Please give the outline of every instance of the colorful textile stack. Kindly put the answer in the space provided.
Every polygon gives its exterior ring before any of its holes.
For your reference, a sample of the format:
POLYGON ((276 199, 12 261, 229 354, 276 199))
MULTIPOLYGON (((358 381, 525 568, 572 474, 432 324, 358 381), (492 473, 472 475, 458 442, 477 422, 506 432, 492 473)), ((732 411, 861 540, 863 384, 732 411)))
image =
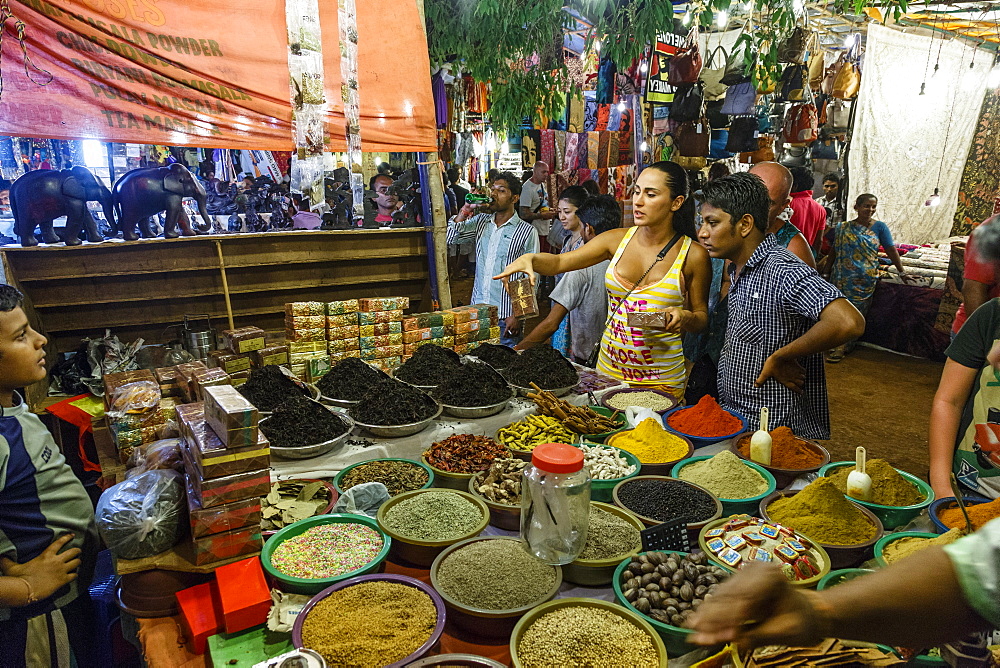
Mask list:
POLYGON ((270 491, 270 458, 269 443, 258 428, 259 412, 236 389, 229 386, 205 387, 203 402, 178 406, 177 413, 183 445, 182 452, 187 481, 188 503, 196 564, 203 564, 258 552, 262 546, 260 531, 261 498, 270 491))

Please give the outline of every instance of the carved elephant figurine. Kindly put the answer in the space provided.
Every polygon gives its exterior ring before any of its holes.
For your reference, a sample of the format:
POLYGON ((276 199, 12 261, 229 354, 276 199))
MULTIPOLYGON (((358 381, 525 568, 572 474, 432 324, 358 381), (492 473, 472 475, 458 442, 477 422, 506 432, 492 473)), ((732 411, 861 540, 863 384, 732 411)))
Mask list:
POLYGON ((139 238, 136 231, 137 224, 141 229, 143 238, 150 238, 156 236, 151 227, 151 217, 166 210, 166 220, 164 226, 164 238, 175 238, 180 234, 177 230, 179 225, 185 236, 193 236, 199 233, 207 233, 211 228, 211 221, 206 208, 207 191, 187 168, 177 162, 165 167, 144 168, 129 171, 117 180, 112 189, 114 206, 120 230, 125 240, 133 241, 139 238), (186 196, 195 200, 204 223, 194 230, 182 206, 182 201, 186 196))
POLYGON ((111 192, 88 170, 80 165, 70 169, 57 171, 44 169, 34 170, 17 178, 10 187, 10 202, 15 221, 14 229, 23 246, 35 246, 39 243, 33 234, 37 226, 42 232, 42 240, 46 243, 57 243, 61 239, 53 230, 53 220, 66 215, 65 243, 72 246, 81 244, 80 231, 86 230, 86 239, 91 242, 100 242, 104 240, 87 206, 88 201, 99 201, 109 224, 114 225, 114 213, 111 192))

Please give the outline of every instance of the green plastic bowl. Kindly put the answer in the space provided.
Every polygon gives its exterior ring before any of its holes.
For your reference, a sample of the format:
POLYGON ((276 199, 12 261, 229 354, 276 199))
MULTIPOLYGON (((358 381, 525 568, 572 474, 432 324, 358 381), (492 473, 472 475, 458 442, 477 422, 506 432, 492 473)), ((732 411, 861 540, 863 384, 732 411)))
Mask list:
MULTIPOLYGON (((615 601, 637 615, 652 627, 663 641, 669 655, 678 657, 693 651, 699 647, 688 643, 688 638, 695 632, 690 629, 678 627, 660 622, 640 612, 625 599, 621 584, 622 574, 631 562, 645 552, 624 559, 615 570, 612 579, 612 584, 615 601)), ((685 552, 669 550, 657 550, 655 551, 670 554, 687 555, 685 552)), ((729 568, 723 567, 723 569, 732 572, 729 568)), ((713 565, 720 565, 712 561, 713 565)))
POLYGON ((883 555, 884 550, 887 545, 896 540, 909 537, 918 538, 935 538, 940 534, 929 532, 920 532, 912 531, 910 532, 901 532, 884 535, 875 545, 874 555, 877 562, 880 566, 885 567, 889 565, 883 555))
MULTIPOLYGON (((761 466, 753 462, 742 460, 740 461, 760 474, 768 485, 766 490, 761 494, 743 499, 726 499, 719 497, 723 510, 722 517, 738 514, 756 515, 759 511, 760 500, 773 493, 776 489, 776 482, 774 476, 761 466)), ((682 460, 673 466, 670 476, 679 479, 679 472, 687 465, 712 458, 712 456, 697 456, 682 460)))
POLYGON ((613 503, 612 491, 617 484, 623 481, 636 476, 640 474, 642 465, 636 456, 629 452, 603 443, 592 443, 588 442, 587 445, 596 445, 617 450, 628 463, 635 467, 635 472, 622 477, 604 480, 591 479, 591 500, 604 503, 613 503))
POLYGON ((524 665, 519 657, 519 647, 522 636, 532 624, 545 614, 561 608, 570 607, 589 607, 608 611, 618 615, 644 632, 648 635, 659 657, 658 668, 668 668, 668 655, 679 656, 671 651, 657 630, 653 628, 648 617, 642 615, 629 606, 625 610, 607 601, 589 598, 564 598, 547 602, 535 607, 520 619, 511 633, 509 646, 513 668, 520 668, 524 665))
POLYGON ((359 466, 372 463, 378 461, 396 461, 414 465, 425 470, 428 475, 428 482, 419 489, 426 489, 433 486, 435 479, 434 469, 422 461, 418 461, 402 458, 382 458, 355 463, 341 470, 334 478, 333 483, 338 495, 343 495, 345 491, 341 485, 341 481, 346 474, 353 469, 359 466))
POLYGON ((352 577, 381 572, 393 541, 378 525, 375 519, 363 515, 345 514, 329 514, 311 517, 294 523, 282 529, 269 538, 264 545, 260 557, 264 570, 278 583, 283 591, 300 594, 314 595, 334 584, 352 577), (352 524, 360 524, 373 529, 379 533, 383 540, 382 548, 373 560, 364 566, 335 577, 312 579, 300 578, 289 576, 277 570, 271 562, 271 556, 278 545, 288 539, 299 535, 316 526, 335 523, 352 524))
MULTIPOLYGON (((607 438, 624 430, 629 426, 624 412, 619 411, 619 414, 616 420, 617 427, 611 431, 595 434, 583 434, 582 436, 585 441, 603 444, 607 438)), ((616 412, 612 409, 609 409, 602 406, 591 405, 589 408, 603 417, 609 418, 616 412)))
POLYGON ((831 571, 822 577, 817 584, 817 590, 822 590, 827 589, 852 579, 874 572, 873 570, 860 568, 849 568, 831 571))
MULTIPOLYGON (((932 503, 936 499, 933 490, 928 483, 909 473, 896 469, 905 479, 916 487, 924 496, 924 500, 919 503, 908 506, 888 506, 860 500, 845 495, 849 500, 870 510, 877 516, 887 531, 906 525, 932 503)), ((842 461, 840 462, 832 462, 819 469, 819 475, 825 477, 833 475, 838 468, 846 466, 855 467, 855 461, 842 461)))
POLYGON ((397 563, 401 560, 410 564, 426 568, 431 566, 437 556, 451 545, 477 536, 489 525, 490 515, 489 508, 482 497, 476 496, 464 491, 448 489, 426 489, 411 491, 392 497, 380 506, 376 518, 380 529, 393 539, 392 549, 393 561, 397 563), (443 493, 456 494, 473 503, 481 513, 480 521, 472 530, 460 536, 441 540, 427 541, 406 537, 387 529, 384 525, 385 517, 394 505, 415 496, 428 493, 443 493))
MULTIPOLYGON (((568 564, 562 566, 564 581, 589 587, 605 587, 612 581, 615 570, 623 558, 630 559, 641 551, 641 544, 628 554, 602 559, 587 559, 579 558, 568 564)), ((646 527, 640 520, 631 513, 609 503, 603 503, 592 501, 591 506, 612 514, 626 521, 641 533, 646 527)))

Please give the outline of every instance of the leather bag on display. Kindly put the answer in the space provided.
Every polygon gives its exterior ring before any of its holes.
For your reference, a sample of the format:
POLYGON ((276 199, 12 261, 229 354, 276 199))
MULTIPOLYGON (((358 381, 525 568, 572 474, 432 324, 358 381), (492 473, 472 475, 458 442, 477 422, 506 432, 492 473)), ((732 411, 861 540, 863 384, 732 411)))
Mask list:
POLYGON ((805 146, 786 146, 782 157, 780 163, 787 167, 805 167, 809 166, 809 148, 805 146))
POLYGON ((704 157, 693 157, 681 156, 675 152, 671 157, 671 160, 679 165, 686 170, 699 170, 704 169, 707 165, 707 159, 704 157))
POLYGON ((731 86, 727 89, 725 99, 722 107, 721 112, 731 116, 740 115, 752 114, 753 112, 756 100, 756 92, 752 83, 748 81, 731 86))
POLYGON ((849 100, 838 99, 834 99, 827 102, 826 113, 826 121, 825 125, 830 131, 837 132, 842 132, 846 131, 850 128, 850 124, 853 102, 849 100))
POLYGON ((737 116, 731 120, 728 141, 726 145, 726 150, 735 153, 739 153, 756 151, 759 147, 758 136, 759 138, 758 121, 755 115, 749 115, 747 116, 737 116))
POLYGON ((806 80, 807 72, 805 66, 798 64, 791 64, 786 67, 782 73, 777 90, 777 99, 780 101, 801 101, 805 95, 804 89, 807 84, 806 80))
POLYGON ((725 67, 725 72, 721 80, 722 83, 728 86, 733 86, 745 82, 750 81, 750 77, 746 74, 745 53, 745 46, 742 48, 734 48, 732 52, 727 56, 725 67))
POLYGON ((729 131, 726 129, 713 129, 712 132, 709 157, 716 160, 731 158, 734 154, 726 149, 729 137, 729 131))
POLYGON ((728 55, 724 48, 720 45, 710 52, 700 75, 700 79, 704 86, 704 93, 706 101, 720 100, 725 96, 728 86, 721 82, 726 73, 726 66, 728 55))
POLYGON ((809 33, 805 27, 801 26, 796 26, 788 36, 780 43, 778 49, 778 60, 781 62, 799 64, 803 62, 810 37, 809 33))
POLYGON ((826 55, 819 45, 819 41, 817 38, 814 42, 814 46, 811 51, 808 66, 809 84, 814 91, 819 92, 821 89, 825 73, 825 63, 826 55))
POLYGON ((782 136, 785 143, 795 145, 812 144, 818 137, 818 113, 815 104, 811 102, 792 105, 787 111, 782 132, 782 136))
POLYGON ((859 68, 851 59, 847 59, 843 63, 836 75, 834 79, 831 95, 835 98, 842 100, 850 100, 856 97, 860 88, 861 76, 859 68))
POLYGON ((669 118, 677 123, 699 119, 703 116, 704 99, 701 84, 696 82, 691 84, 680 84, 674 94, 674 98, 669 110, 669 118))
POLYGON ((775 159, 774 142, 775 138, 770 135, 760 135, 758 138, 758 146, 757 150, 750 152, 744 152, 740 154, 739 160, 743 163, 756 164, 760 162, 772 161, 775 159))
POLYGON ((724 100, 714 100, 716 101, 706 102, 705 106, 706 110, 705 114, 708 119, 710 124, 713 129, 721 129, 728 128, 730 120, 729 115, 724 113, 722 110, 724 104, 724 100))
POLYGON ((668 81, 670 85, 677 86, 684 84, 693 84, 698 81, 703 67, 703 61, 700 51, 698 27, 696 27, 690 31, 684 45, 669 59, 668 81))
POLYGON ((707 118, 702 118, 681 123, 674 133, 674 143, 678 153, 686 157, 706 157, 710 155, 711 149, 711 128, 707 118))

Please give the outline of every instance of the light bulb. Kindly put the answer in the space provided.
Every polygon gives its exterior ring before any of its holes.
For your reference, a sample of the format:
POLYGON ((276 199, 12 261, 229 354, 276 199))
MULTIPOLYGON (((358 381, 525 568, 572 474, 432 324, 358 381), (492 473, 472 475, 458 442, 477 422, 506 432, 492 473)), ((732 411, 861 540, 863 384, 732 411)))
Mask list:
POLYGON ((599 39, 595 39, 593 45, 594 50, 598 52, 601 50, 601 42, 599 39))
POLYGON ((648 151, 649 147, 646 141, 643 141, 640 145, 640 152, 644 152, 648 151))
POLYGON ((725 29, 728 24, 728 13, 724 10, 718 12, 717 17, 717 25, 719 29, 725 29))
POLYGON ((644 74, 648 72, 648 65, 647 63, 644 59, 640 64, 639 71, 644 74))
POLYGON ((994 89, 1000 86, 1000 63, 997 63, 991 70, 988 75, 987 80, 987 87, 994 89))
POLYGON ((692 16, 690 11, 688 11, 684 16, 682 22, 684 26, 689 26, 692 20, 692 16))
POLYGON ((849 50, 853 45, 855 38, 854 34, 850 34, 845 37, 844 42, 844 47, 849 50))
POLYGON ((940 205, 941 201, 939 194, 939 189, 935 188, 933 193, 931 197, 926 200, 924 204, 925 207, 935 207, 940 205))
POLYGON ((793 11, 796 13, 802 13, 804 10, 804 4, 802 0, 793 0, 793 11))
POLYGON ((622 112, 626 111, 626 105, 624 101, 620 101, 617 106, 618 110, 618 111, 622 112))

